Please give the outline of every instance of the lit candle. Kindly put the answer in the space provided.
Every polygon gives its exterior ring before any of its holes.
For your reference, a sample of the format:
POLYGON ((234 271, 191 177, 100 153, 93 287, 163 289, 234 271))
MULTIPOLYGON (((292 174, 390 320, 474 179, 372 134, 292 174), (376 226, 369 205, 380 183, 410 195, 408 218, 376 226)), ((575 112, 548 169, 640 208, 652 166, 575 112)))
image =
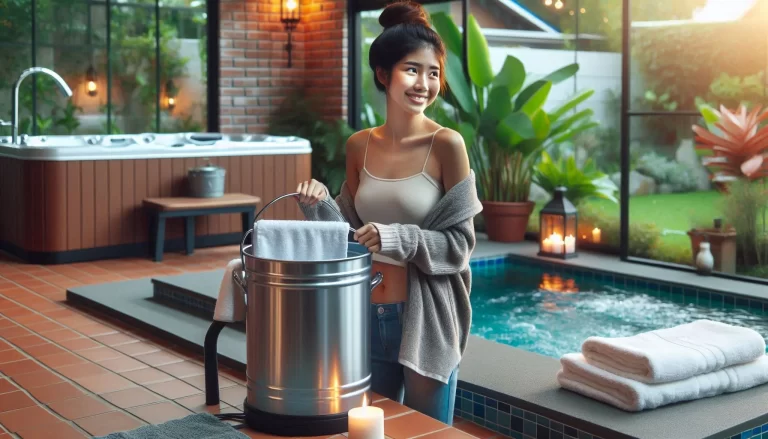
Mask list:
POLYGON ((383 411, 380 407, 366 406, 366 399, 364 399, 362 407, 358 407, 351 409, 348 413, 348 439, 384 439, 384 418, 383 411))
POLYGON ((552 244, 550 238, 545 238, 542 243, 542 251, 547 252, 551 252, 552 244))
POLYGON ((592 239, 594 243, 600 243, 601 237, 601 230, 598 228, 594 228, 592 231, 592 239))
POLYGON ((570 235, 566 237, 564 241, 565 245, 565 253, 574 253, 575 251, 575 237, 571 235, 570 235))
POLYGON ((558 234, 557 233, 553 233, 550 238, 552 243, 551 248, 552 246, 552 253, 554 253, 559 254, 563 252, 563 241, 562 237, 558 234))

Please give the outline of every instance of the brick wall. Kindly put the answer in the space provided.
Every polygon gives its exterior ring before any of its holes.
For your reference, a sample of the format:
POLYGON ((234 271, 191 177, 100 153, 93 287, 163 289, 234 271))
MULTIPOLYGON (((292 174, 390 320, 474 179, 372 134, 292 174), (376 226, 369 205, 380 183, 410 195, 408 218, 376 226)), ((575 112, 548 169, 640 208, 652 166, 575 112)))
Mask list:
POLYGON ((305 86, 311 94, 325 94, 323 113, 330 118, 346 118, 347 75, 346 0, 301 0, 302 20, 293 36, 292 67, 288 68, 285 47, 287 35, 280 20, 280 0, 222 0, 220 4, 221 70, 220 131, 226 133, 266 133, 270 112, 294 89, 305 86))

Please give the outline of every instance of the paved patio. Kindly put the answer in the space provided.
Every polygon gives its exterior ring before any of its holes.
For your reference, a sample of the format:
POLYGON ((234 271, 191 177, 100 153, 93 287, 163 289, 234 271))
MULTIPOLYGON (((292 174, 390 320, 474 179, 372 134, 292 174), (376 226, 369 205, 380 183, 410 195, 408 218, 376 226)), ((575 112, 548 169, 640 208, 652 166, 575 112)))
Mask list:
MULTIPOLYGON (((221 405, 212 407, 204 405, 202 356, 116 322, 72 308, 64 302, 66 288, 83 285, 220 268, 237 254, 238 246, 197 250, 194 255, 167 254, 161 264, 145 259, 129 259, 51 266, 20 264, 0 255, 0 411, 0 439, 13 438, 13 433, 25 439, 44 438, 70 439, 102 435, 183 417, 194 412, 223 413, 241 411, 246 392, 244 375, 225 367, 220 368, 221 405)), ((452 428, 390 400, 377 396, 374 403, 384 408, 386 436, 395 439, 418 438, 495 438, 497 434, 459 419, 452 428)), ((252 438, 267 438, 263 434, 243 428, 244 433, 252 438)))

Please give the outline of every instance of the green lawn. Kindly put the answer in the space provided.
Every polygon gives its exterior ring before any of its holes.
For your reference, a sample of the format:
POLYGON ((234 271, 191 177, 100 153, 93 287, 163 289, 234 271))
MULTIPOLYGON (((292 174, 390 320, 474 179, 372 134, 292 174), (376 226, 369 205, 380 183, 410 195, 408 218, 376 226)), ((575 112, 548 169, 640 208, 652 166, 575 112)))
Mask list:
MULTIPOLYGON (((629 206, 630 216, 630 222, 645 223, 654 223, 662 231, 666 229, 682 232, 686 232, 695 226, 711 226, 714 218, 722 217, 721 205, 722 195, 716 191, 681 193, 671 194, 659 194, 631 197, 629 206)), ((688 235, 668 234, 660 237, 665 245, 678 245, 687 246, 691 244, 688 235)), ((606 200, 589 200, 588 204, 597 207, 602 207, 608 212, 615 212, 616 217, 619 218, 619 205, 606 200)))

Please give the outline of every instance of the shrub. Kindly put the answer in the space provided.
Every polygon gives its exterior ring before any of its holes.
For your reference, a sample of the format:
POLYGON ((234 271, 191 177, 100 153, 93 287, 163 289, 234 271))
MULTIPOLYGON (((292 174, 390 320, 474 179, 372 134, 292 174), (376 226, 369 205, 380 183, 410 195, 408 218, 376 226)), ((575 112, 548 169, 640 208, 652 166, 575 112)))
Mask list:
MULTIPOLYGON (((607 214, 603 208, 596 208, 588 205, 584 205, 579 207, 579 219, 578 232, 579 236, 590 236, 594 227, 601 229, 601 243, 610 246, 619 248, 620 244, 620 221, 616 215, 607 214)), ((653 258, 654 251, 660 244, 660 232, 655 224, 649 223, 630 222, 629 229, 629 255, 645 258, 653 258)))
POLYGON ((737 49, 743 47, 745 41, 750 41, 752 53, 765 53, 767 41, 764 37, 765 31, 759 13, 751 13, 752 17, 746 17, 739 21, 720 23, 697 23, 675 26, 639 28, 633 30, 633 49, 632 57, 649 89, 669 93, 671 100, 678 102, 678 110, 694 109, 694 101, 696 97, 707 95, 710 85, 721 73, 737 76, 752 75, 765 69, 764 60, 757 57, 744 57, 737 49))
POLYGON ((690 265, 694 262, 690 245, 682 246, 678 244, 672 244, 660 241, 658 246, 651 252, 651 258, 659 261, 686 265, 690 265))
POLYGON ((697 189, 697 181, 693 169, 689 166, 683 163, 668 159, 654 152, 650 152, 641 156, 638 160, 636 166, 636 171, 653 179, 662 188, 666 187, 666 190, 662 189, 660 192, 672 193, 693 191, 697 189))

